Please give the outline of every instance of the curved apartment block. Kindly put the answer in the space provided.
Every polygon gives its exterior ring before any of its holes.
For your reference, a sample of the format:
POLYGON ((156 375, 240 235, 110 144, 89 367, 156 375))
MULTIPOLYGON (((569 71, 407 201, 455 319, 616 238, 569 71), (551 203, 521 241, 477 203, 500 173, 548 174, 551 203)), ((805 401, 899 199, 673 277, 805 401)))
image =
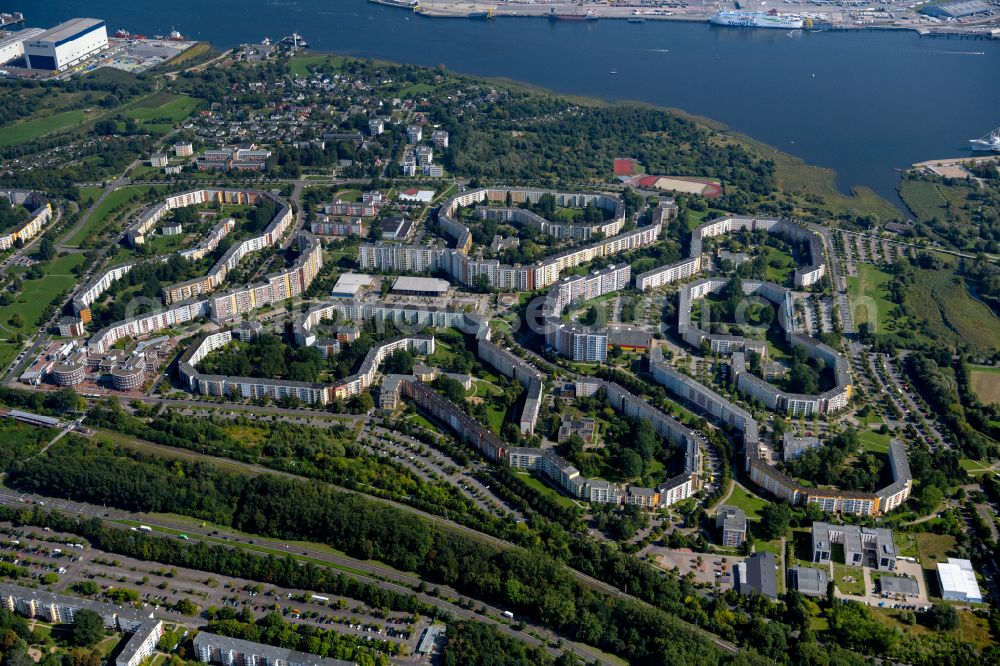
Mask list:
POLYGON ((692 277, 702 270, 703 239, 730 233, 745 231, 753 232, 758 231, 783 236, 791 241, 808 244, 810 261, 807 266, 796 269, 794 276, 794 285, 798 288, 808 287, 818 282, 827 273, 822 242, 818 234, 801 224, 789 219, 731 216, 702 223, 692 231, 688 258, 650 270, 635 276, 636 290, 643 291, 653 289, 692 277))
POLYGON ((321 245, 314 235, 301 230, 297 236, 299 255, 290 267, 270 274, 262 282, 234 289, 208 298, 193 299, 171 304, 165 308, 111 324, 93 335, 88 342, 88 348, 95 351, 104 352, 110 349, 116 341, 124 337, 142 337, 154 332, 189 322, 200 317, 209 317, 218 321, 230 320, 252 310, 296 296, 307 289, 322 267, 321 245))
POLYGON ((794 320, 792 292, 775 284, 757 281, 742 281, 744 295, 761 297, 777 306, 779 323, 785 332, 786 341, 791 347, 803 349, 809 357, 822 360, 833 371, 835 384, 833 388, 816 395, 798 394, 784 391, 767 381, 750 373, 747 367, 746 352, 752 352, 767 357, 767 342, 738 336, 708 333, 691 322, 692 303, 711 293, 719 293, 729 281, 725 279, 712 278, 699 280, 683 285, 678 292, 678 317, 677 334, 688 344, 697 348, 707 341, 715 354, 732 356, 731 378, 740 392, 751 399, 759 401, 769 409, 795 416, 808 416, 814 414, 829 414, 847 407, 851 397, 853 388, 847 359, 831 347, 811 337, 798 332, 794 320))
MULTIPOLYGON (((477 356, 502 374, 521 383, 526 391, 525 403, 518 421, 521 433, 529 435, 534 433, 541 404, 544 375, 529 363, 491 341, 492 332, 487 322, 476 315, 462 311, 431 308, 408 305, 389 305, 379 301, 340 300, 310 308, 294 325, 296 344, 306 346, 330 344, 319 330, 321 322, 336 313, 342 320, 360 322, 372 320, 379 321, 390 321, 398 325, 454 328, 475 337, 477 346, 477 356)), ((398 392, 402 386, 397 382, 391 390, 398 392)), ((385 400, 389 404, 394 404, 397 396, 385 400)))
POLYGON ((649 354, 650 371, 655 380, 682 401, 708 416, 717 424, 741 433, 744 441, 746 471, 752 480, 770 493, 793 504, 814 503, 826 512, 860 515, 879 515, 897 508, 909 497, 912 490, 912 477, 904 445, 897 440, 891 440, 888 458, 893 482, 873 493, 847 491, 834 488, 821 489, 802 485, 769 463, 762 453, 758 423, 748 411, 694 379, 677 371, 664 361, 662 351, 656 347, 649 354))
POLYGON ((617 233, 623 228, 625 219, 624 204, 617 198, 602 194, 578 194, 526 189, 487 188, 462 194, 444 203, 438 212, 438 224, 455 242, 455 249, 410 245, 362 244, 359 248, 359 262, 361 270, 378 270, 396 272, 418 272, 443 270, 462 285, 472 285, 477 276, 486 276, 492 288, 513 291, 530 291, 547 287, 557 282, 561 271, 586 263, 594 259, 636 249, 656 242, 662 229, 662 221, 667 208, 662 206, 656 210, 652 224, 624 233, 617 233), (617 231, 614 235, 582 247, 569 249, 529 265, 505 265, 496 260, 479 259, 468 255, 472 245, 471 231, 454 217, 459 206, 474 206, 486 201, 505 202, 510 191, 512 202, 536 201, 544 194, 552 194, 560 205, 587 205, 591 203, 613 215, 610 220, 593 225, 548 222, 524 209, 489 207, 478 207, 479 215, 504 217, 527 224, 545 225, 546 232, 561 238, 589 239, 598 232, 617 231))
POLYGON ((136 246, 145 242, 145 235, 172 210, 191 205, 200 205, 211 203, 238 205, 255 205, 263 198, 269 198, 277 204, 279 209, 276 219, 285 215, 283 208, 289 208, 288 215, 291 207, 285 201, 270 193, 259 190, 246 189, 205 188, 180 193, 168 196, 160 203, 147 210, 125 229, 125 237, 131 246, 136 246))

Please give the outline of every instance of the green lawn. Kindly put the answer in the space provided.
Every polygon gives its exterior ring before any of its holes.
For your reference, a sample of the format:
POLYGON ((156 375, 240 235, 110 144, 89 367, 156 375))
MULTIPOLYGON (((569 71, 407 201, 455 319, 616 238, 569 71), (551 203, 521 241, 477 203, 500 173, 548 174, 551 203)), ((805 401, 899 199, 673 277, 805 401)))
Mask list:
POLYGON ((84 110, 77 109, 23 121, 4 127, 0 129, 0 146, 11 146, 30 141, 72 126, 82 124, 88 117, 84 110))
POLYGON ((360 202, 363 197, 363 191, 356 189, 344 189, 346 190, 341 190, 335 193, 334 198, 346 202, 360 202))
POLYGON ((341 66, 346 59, 344 56, 331 56, 315 55, 313 56, 298 56, 290 59, 289 64, 290 70, 293 75, 299 77, 307 76, 310 72, 310 68, 325 64, 332 69, 341 66))
POLYGON ((917 540, 915 534, 897 531, 893 532, 895 545, 898 556, 913 557, 918 557, 917 540))
POLYGON ((407 420, 411 421, 416 424, 430 430, 437 432, 439 431, 437 426, 419 413, 408 416, 407 420))
POLYGON ((859 439, 867 452, 888 454, 890 436, 881 434, 873 430, 862 430, 859 434, 859 439))
POLYGON ((7 342, 0 342, 0 369, 6 369, 10 363, 14 360, 21 349, 20 345, 7 342))
POLYGON ((862 569, 859 567, 853 567, 834 563, 833 567, 834 571, 834 582, 837 588, 844 594, 861 596, 865 594, 865 589, 862 569), (853 578, 853 581, 844 581, 845 577, 853 578))
POLYGON ((116 208, 130 201, 134 195, 141 198, 151 187, 162 189, 163 186, 125 186, 110 193, 107 197, 79 230, 76 234, 64 241, 67 246, 78 247, 92 233, 101 229, 106 220, 116 208))
POLYGON ((859 325, 864 322, 875 323, 877 331, 882 332, 889 322, 890 312, 896 307, 888 300, 885 286, 891 279, 890 275, 870 264, 855 264, 859 275, 847 277, 849 298, 851 302, 855 324, 859 325))
POLYGON ((955 537, 927 532, 920 532, 915 535, 918 556, 928 590, 928 596, 940 597, 940 591, 937 576, 937 563, 946 562, 949 554, 953 555, 956 542, 955 537))
POLYGON ((685 211, 686 219, 686 225, 689 231, 692 230, 702 223, 711 211, 707 209, 704 211, 694 211, 689 209, 685 211))
POLYGON ((92 204, 99 196, 103 189, 99 187, 79 187, 80 198, 79 205, 84 208, 92 204))
POLYGON ((496 408, 488 401, 486 405, 487 424, 495 433, 500 434, 506 416, 505 412, 496 408))
POLYGON ((24 285, 15 302, 8 306, 0 307, 0 326, 3 330, 4 337, 9 339, 9 334, 17 332, 29 334, 37 329, 37 320, 56 295, 72 288, 77 278, 70 272, 74 267, 82 263, 84 259, 83 254, 71 254, 54 259, 47 267, 45 276, 36 280, 24 280, 24 285), (17 312, 23 320, 22 326, 15 326, 9 321, 17 312))
POLYGON ((767 264, 764 277, 766 281, 773 282, 778 284, 791 286, 791 278, 797 266, 795 259, 787 253, 775 248, 768 246, 760 246, 761 253, 765 256, 767 264))
POLYGON ((982 402, 989 404, 994 403, 1000 404, 1000 367, 986 366, 970 365, 970 382, 973 390, 982 402))
POLYGON ((169 93, 161 93, 128 110, 126 115, 140 121, 150 121, 175 123, 188 117, 200 105, 200 100, 184 95, 177 95, 169 93), (158 102, 157 106, 149 106, 158 102))
POLYGON ((757 520, 760 516, 759 512, 768 502, 762 498, 752 495, 741 486, 736 485, 730 497, 724 504, 736 506, 742 509, 749 519, 757 520))
POLYGON ((927 222, 934 218, 941 220, 950 220, 963 226, 972 223, 971 214, 962 207, 974 189, 964 185, 944 185, 936 182, 905 178, 900 181, 899 190, 901 197, 914 215, 920 221, 927 222))
POLYGON ((558 504, 569 507, 576 506, 575 502, 569 497, 561 493, 529 473, 523 472, 519 472, 517 475, 519 479, 529 486, 555 500, 558 504))
POLYGON ((963 458, 959 462, 960 466, 971 476, 976 476, 989 473, 992 471, 989 461, 979 461, 963 458))

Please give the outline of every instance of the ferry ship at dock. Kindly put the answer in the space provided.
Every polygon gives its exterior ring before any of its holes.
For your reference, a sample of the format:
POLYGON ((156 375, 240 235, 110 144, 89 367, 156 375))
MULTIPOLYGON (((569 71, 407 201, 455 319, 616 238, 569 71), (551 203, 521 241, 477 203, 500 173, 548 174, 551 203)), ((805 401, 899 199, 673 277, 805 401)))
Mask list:
POLYGON ((978 139, 971 139, 969 142, 972 150, 978 152, 995 152, 1000 153, 1000 128, 998 128, 978 139))
POLYGON ((795 15, 782 15, 773 9, 767 12, 731 11, 720 11, 708 20, 711 24, 729 27, 746 28, 760 28, 801 29, 804 25, 804 19, 795 15))
POLYGON ((547 15, 551 21, 596 21, 600 18, 598 13, 594 9, 589 9, 584 13, 580 14, 574 13, 557 13, 553 7, 547 15))

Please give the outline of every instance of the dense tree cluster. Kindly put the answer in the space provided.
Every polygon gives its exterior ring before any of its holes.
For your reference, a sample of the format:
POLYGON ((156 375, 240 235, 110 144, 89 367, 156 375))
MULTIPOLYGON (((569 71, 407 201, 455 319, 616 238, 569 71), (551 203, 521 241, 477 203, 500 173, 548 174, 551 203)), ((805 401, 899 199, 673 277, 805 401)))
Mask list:
POLYGON ((840 488, 870 492, 883 485, 883 468, 888 467, 881 458, 867 452, 861 454, 861 443, 856 429, 848 428, 831 437, 820 447, 808 449, 797 459, 788 464, 793 475, 818 485, 832 485, 840 488), (852 464, 845 466, 845 462, 849 457, 853 459, 852 464))
POLYGON ((456 149, 449 151, 450 169, 475 177, 520 182, 562 182, 604 179, 614 158, 629 154, 643 163, 650 174, 705 176, 721 179, 727 186, 727 207, 736 211, 759 197, 765 197, 776 188, 773 163, 755 157, 734 143, 719 144, 710 140, 711 133, 690 121, 664 111, 634 106, 574 107, 553 98, 530 93, 510 92, 506 99, 485 107, 474 123, 467 120, 448 123, 456 149), (552 106, 563 107, 557 115, 552 113, 552 106))
POLYGON ((234 342, 202 359, 198 367, 199 371, 207 374, 267 378, 311 382, 318 382, 326 369, 326 363, 317 349, 310 347, 287 345, 276 335, 262 334, 250 342, 234 342))
POLYGON ((957 439, 958 446, 963 454, 972 459, 983 459, 995 457, 1000 451, 996 443, 975 430, 966 418, 966 411, 960 398, 958 381, 953 368, 952 350, 941 346, 934 352, 909 354, 905 366, 916 387, 935 411, 940 416, 957 439))
MULTIPOLYGON (((617 600, 581 586, 561 564, 540 553, 517 549, 499 549, 432 526, 428 521, 357 495, 338 493, 322 486, 267 475, 252 479, 223 472, 206 464, 127 456, 108 448, 70 443, 25 463, 16 463, 10 470, 10 482, 17 487, 62 494, 84 501, 110 504, 134 511, 180 513, 228 525, 245 532, 286 539, 302 539, 326 543, 362 559, 377 559, 404 570, 417 572, 423 579, 453 586, 463 593, 503 605, 573 637, 631 659, 674 659, 681 663, 716 663, 720 657, 702 640, 677 624, 676 616, 692 617, 676 581, 658 576, 638 561, 622 558, 616 568, 616 578, 635 581, 637 595, 658 587, 663 591, 658 603, 675 610, 675 615, 617 600)), ((593 576, 606 559, 591 549, 589 570, 593 576)))
POLYGON ((0 232, 9 230, 20 226, 27 220, 29 213, 28 209, 24 206, 11 204, 10 200, 4 197, 0 197, 0 232))

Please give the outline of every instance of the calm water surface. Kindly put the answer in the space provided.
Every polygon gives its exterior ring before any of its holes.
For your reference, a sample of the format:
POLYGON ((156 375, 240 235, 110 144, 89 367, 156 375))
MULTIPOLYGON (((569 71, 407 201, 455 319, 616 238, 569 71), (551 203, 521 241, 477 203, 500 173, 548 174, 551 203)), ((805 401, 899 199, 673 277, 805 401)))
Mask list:
POLYGON ((433 66, 440 64, 458 72, 514 78, 562 92, 619 100, 637 100, 677 108, 719 120, 735 129, 813 163, 837 170, 841 189, 866 184, 895 201, 896 169, 920 160, 969 154, 966 141, 1000 125, 1000 41, 919 38, 910 32, 789 32, 778 30, 740 31, 693 23, 629 23, 609 20, 586 24, 510 18, 490 22, 423 18, 402 10, 354 0, 36 0, 11 8, 25 11, 29 25, 47 26, 83 14, 107 20, 109 28, 152 34, 177 29, 187 36, 225 47, 299 31, 315 49, 433 66))

